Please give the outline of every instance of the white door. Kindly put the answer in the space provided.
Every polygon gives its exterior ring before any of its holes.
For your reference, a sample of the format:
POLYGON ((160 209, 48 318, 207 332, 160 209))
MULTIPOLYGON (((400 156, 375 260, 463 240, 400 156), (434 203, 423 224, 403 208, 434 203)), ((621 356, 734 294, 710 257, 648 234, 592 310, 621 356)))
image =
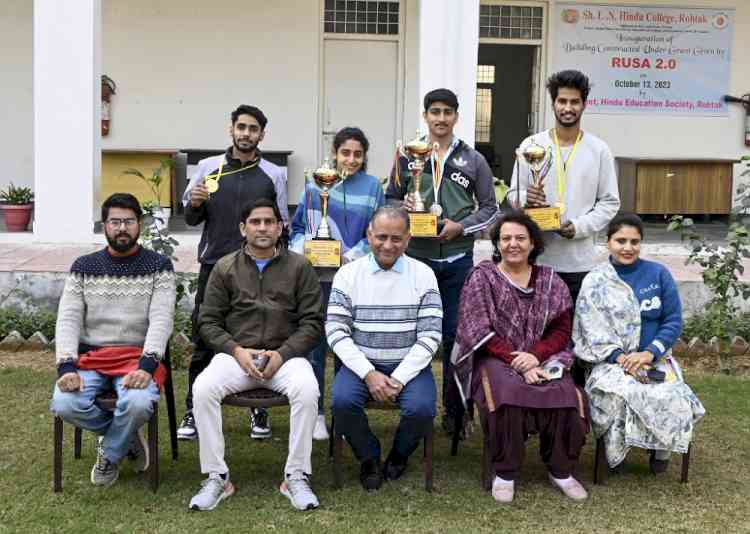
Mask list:
POLYGON ((323 96, 324 108, 321 157, 329 156, 334 135, 340 129, 347 126, 355 126, 362 129, 370 142, 367 172, 380 178, 389 176, 395 153, 397 114, 398 41, 374 41, 325 39, 324 44, 324 81, 323 96))

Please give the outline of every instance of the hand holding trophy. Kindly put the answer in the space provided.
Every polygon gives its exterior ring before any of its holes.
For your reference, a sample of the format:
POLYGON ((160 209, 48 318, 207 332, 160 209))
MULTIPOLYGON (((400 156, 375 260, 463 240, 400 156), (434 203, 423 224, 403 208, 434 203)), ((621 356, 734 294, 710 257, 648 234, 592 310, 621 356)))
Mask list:
POLYGON ((437 237, 438 218, 443 212, 437 198, 437 189, 433 204, 428 212, 421 195, 421 181, 426 161, 430 158, 433 152, 437 150, 437 144, 432 145, 428 142, 421 139, 418 132, 416 138, 404 145, 399 141, 397 148, 398 154, 408 159, 408 167, 413 180, 413 192, 408 194, 412 197, 411 207, 409 211, 411 234, 416 237, 437 237))
POLYGON ((341 264, 341 258, 342 246, 341 242, 332 238, 328 218, 328 204, 330 193, 330 189, 346 177, 331 166, 327 159, 322 166, 306 174, 307 179, 319 190, 321 202, 321 222, 312 240, 304 241, 304 254, 314 267, 327 267, 338 268, 341 264))
MULTIPOLYGON (((517 157, 522 157, 528 165, 531 176, 531 183, 535 188, 542 189, 544 186, 544 181, 551 166, 552 152, 550 147, 545 148, 538 144, 532 140, 532 142, 524 148, 520 148, 516 150, 517 157)), ((556 206, 552 207, 546 205, 541 207, 527 208, 525 210, 526 214, 536 222, 542 230, 548 231, 553 230, 559 230, 561 226, 560 212, 560 208, 556 206)))

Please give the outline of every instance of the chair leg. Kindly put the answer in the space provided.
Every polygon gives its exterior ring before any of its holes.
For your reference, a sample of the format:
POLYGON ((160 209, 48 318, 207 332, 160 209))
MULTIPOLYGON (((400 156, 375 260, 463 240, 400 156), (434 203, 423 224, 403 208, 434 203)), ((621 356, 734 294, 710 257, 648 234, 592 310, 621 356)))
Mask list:
POLYGON ((178 458, 178 450, 177 427, 176 412, 174 391, 171 373, 171 369, 168 374, 167 379, 164 385, 164 391, 166 399, 169 425, 172 457, 174 461, 178 458))
POLYGON ((455 418, 454 423, 454 431, 452 436, 451 447, 451 456, 456 456, 460 439, 460 433, 463 427, 464 411, 465 410, 461 409, 455 418))
POLYGON ((78 427, 74 427, 74 459, 81 459, 82 441, 82 429, 78 427))
POLYGON ((335 489, 340 489, 343 484, 342 459, 343 437, 338 433, 334 432, 332 440, 334 440, 333 447, 333 463, 334 485, 335 489))
POLYGON ((607 463, 605 446, 603 437, 599 437, 596 442, 594 464, 594 470, 593 483, 596 485, 606 483, 608 468, 607 463))
POLYGON ((425 490, 430 493, 433 491, 433 464, 434 442, 434 431, 431 425, 424 439, 424 449, 425 471, 425 490))
POLYGON ((335 425, 335 418, 332 413, 331 418, 331 423, 329 437, 329 449, 328 454, 329 458, 333 458, 334 454, 334 447, 335 425))
POLYGON ((59 417, 54 417, 54 429, 53 433, 54 437, 53 470, 53 488, 54 492, 62 492, 62 469, 63 459, 62 455, 63 441, 63 420, 59 417))
POLYGON ((153 492, 157 492, 159 485, 159 459, 158 436, 158 420, 159 416, 158 411, 158 401, 153 403, 153 413, 148 423, 148 442, 150 462, 149 473, 150 485, 153 492))
POLYGON ((481 472, 481 480, 482 488, 486 491, 491 491, 493 476, 493 468, 491 458, 491 445, 490 441, 491 437, 484 430, 486 427, 486 417, 483 411, 480 409, 480 422, 483 434, 482 439, 483 447, 482 451, 481 472))
POLYGON ((681 483, 688 483, 689 467, 692 445, 690 442, 687 452, 682 455, 681 483))

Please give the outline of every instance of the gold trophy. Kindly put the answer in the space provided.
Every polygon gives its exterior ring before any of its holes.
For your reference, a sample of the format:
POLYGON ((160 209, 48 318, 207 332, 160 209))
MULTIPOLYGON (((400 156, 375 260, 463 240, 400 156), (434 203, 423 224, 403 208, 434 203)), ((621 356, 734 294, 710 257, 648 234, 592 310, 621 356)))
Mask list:
POLYGON ((328 218, 328 212, 329 190, 344 178, 336 169, 332 168, 327 159, 322 166, 310 173, 312 177, 311 182, 319 187, 321 202, 321 222, 312 240, 306 240, 304 244, 304 254, 314 267, 322 267, 339 268, 341 263, 342 242, 332 238, 328 218))
POLYGON ((409 168, 413 181, 414 186, 412 195, 414 200, 414 207, 409 213, 411 234, 416 237, 434 237, 438 236, 437 227, 437 221, 442 212, 441 206, 435 201, 430 211, 426 209, 420 192, 421 180, 424 170, 425 163, 430 157, 437 144, 433 145, 421 139, 417 131, 417 137, 403 146, 399 143, 399 153, 409 160, 409 168))
MULTIPOLYGON (((528 164, 532 178, 532 184, 536 187, 541 188, 544 184, 544 180, 549 170, 551 163, 551 147, 545 148, 533 141, 528 146, 523 149, 519 148, 517 152, 528 164)), ((540 229, 547 231, 559 230, 561 226, 561 216, 559 207, 543 206, 545 207, 531 208, 525 209, 526 214, 537 223, 540 229)))

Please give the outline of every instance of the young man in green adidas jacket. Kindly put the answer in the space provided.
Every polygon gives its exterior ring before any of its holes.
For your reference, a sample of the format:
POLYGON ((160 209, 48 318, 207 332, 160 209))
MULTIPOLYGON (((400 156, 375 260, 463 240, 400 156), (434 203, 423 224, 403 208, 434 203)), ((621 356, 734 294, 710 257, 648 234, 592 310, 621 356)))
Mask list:
MULTIPOLYGON (((450 356, 454 343, 460 293, 467 275, 473 264, 473 248, 476 235, 494 222, 497 211, 492 172, 483 156, 454 135, 453 131, 458 119, 458 102, 456 94, 447 89, 436 89, 425 94, 423 117, 430 131, 426 139, 431 144, 437 143, 440 147, 425 166, 420 185, 420 194, 428 210, 435 204, 441 207, 432 211, 439 211, 439 235, 435 238, 412 238, 407 253, 430 266, 437 279, 443 303, 443 387, 442 394, 444 410, 443 426, 451 434, 454 430, 454 421, 460 406, 456 396, 447 394, 450 381, 450 356), (439 182, 434 181, 433 176, 439 177, 439 182)), ((402 202, 407 209, 413 209, 414 184, 409 170, 407 157, 399 157, 398 170, 394 166, 386 194, 387 199, 392 203, 402 202)))

